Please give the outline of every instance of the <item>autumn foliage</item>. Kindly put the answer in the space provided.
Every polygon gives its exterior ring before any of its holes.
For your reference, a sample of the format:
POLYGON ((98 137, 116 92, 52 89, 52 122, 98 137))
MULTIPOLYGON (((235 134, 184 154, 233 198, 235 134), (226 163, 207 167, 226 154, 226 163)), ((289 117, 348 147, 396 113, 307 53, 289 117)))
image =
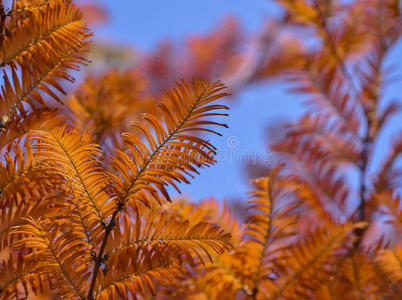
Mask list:
MULTIPOLYGON (((104 51, 91 46, 92 35, 79 8, 70 0, 0 0, 0 61, 2 72, 0 103, 0 284, 1 299, 318 299, 402 299, 402 169, 399 159, 402 149, 401 134, 394 137, 385 157, 375 155, 379 139, 392 118, 400 118, 401 102, 384 97, 392 71, 387 64, 389 55, 399 42, 402 29, 401 8, 397 0, 322 1, 318 0, 278 0, 283 14, 270 21, 251 44, 236 21, 230 18, 208 36, 192 36, 182 48, 166 42, 144 56, 140 63, 124 70, 106 69, 99 74, 89 72, 74 86, 73 73, 90 63, 90 52, 104 51), (220 134, 227 125, 229 91, 222 82, 227 83, 233 95, 253 84, 286 83, 295 99, 301 99, 307 109, 299 119, 279 125, 281 136, 267 140, 275 162, 263 177, 252 180, 253 188, 249 195, 245 223, 236 217, 230 203, 210 199, 195 203, 169 196, 172 189, 180 190, 179 183, 187 183, 204 168, 216 163, 217 146, 210 143, 210 136, 220 134)), ((81 6, 84 11, 96 7, 87 3, 81 6)), ((93 18, 107 13, 99 9, 93 18)))

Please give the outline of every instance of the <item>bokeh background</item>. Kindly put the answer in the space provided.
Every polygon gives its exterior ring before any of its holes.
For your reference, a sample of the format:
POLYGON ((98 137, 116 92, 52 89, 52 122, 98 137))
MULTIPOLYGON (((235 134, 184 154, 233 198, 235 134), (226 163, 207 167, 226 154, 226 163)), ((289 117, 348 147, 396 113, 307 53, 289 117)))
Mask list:
MULTIPOLYGON (((112 67, 123 68, 133 65, 141 65, 145 55, 166 56, 171 49, 165 45, 173 46, 178 53, 197 39, 202 44, 204 38, 204 51, 209 48, 207 37, 214 35, 233 35, 239 50, 255 63, 259 63, 259 59, 253 56, 258 50, 263 36, 281 39, 282 49, 290 52, 296 49, 299 45, 289 42, 283 43, 283 39, 292 40, 292 36, 298 36, 299 32, 289 30, 275 34, 275 28, 285 17, 280 7, 272 1, 266 0, 240 1, 221 0, 185 1, 181 0, 163 1, 158 0, 140 1, 121 0, 117 1, 103 0, 94 2, 86 1, 78 1, 82 6, 94 32, 96 64, 89 66, 93 70, 112 67)), ((213 144, 218 147, 218 164, 201 171, 201 175, 192 180, 192 185, 180 185, 183 195, 190 195, 195 201, 211 196, 232 201, 240 201, 245 198, 250 187, 249 182, 250 178, 262 174, 276 163, 275 157, 270 153, 267 144, 269 140, 280 137, 280 124, 286 120, 296 119, 305 109, 302 99, 287 92, 289 85, 273 80, 251 83, 238 88, 238 83, 248 71, 247 67, 226 75, 221 78, 234 89, 234 96, 227 101, 231 109, 230 116, 226 121, 230 128, 222 131, 223 137, 213 138, 213 144)), ((381 145, 376 152, 374 161, 380 161, 392 141, 392 133, 402 126, 400 119, 394 119, 391 128, 379 141, 381 145)), ((399 71, 395 71, 386 96, 390 99, 398 96, 399 71)), ((399 57, 402 49, 400 45, 392 51, 388 64, 395 70, 401 70, 399 57)), ((291 60, 282 63, 292 64, 291 60)), ((174 83, 168 81, 167 86, 174 83)), ((176 67, 181 68, 180 62, 176 67)))

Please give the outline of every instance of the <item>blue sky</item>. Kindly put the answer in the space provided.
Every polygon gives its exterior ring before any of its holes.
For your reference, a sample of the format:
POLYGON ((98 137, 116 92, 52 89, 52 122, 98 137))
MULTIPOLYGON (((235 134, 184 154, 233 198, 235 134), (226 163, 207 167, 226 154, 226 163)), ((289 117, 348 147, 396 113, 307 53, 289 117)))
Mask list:
POLYGON ((278 10, 277 6, 267 0, 253 0, 249 1, 241 0, 236 0, 232 1, 226 0, 193 0, 189 1, 179 0, 172 0, 168 1, 156 0, 139 1, 131 0, 101 0, 100 2, 104 4, 111 16, 111 23, 106 27, 98 31, 100 35, 105 35, 112 36, 117 40, 125 43, 134 44, 143 49, 151 49, 157 42, 166 37, 178 40, 193 32, 204 32, 209 30, 221 20, 223 16, 232 15, 237 16, 242 22, 247 30, 253 31, 259 28, 264 17, 274 13, 278 10))
MULTIPOLYGON (((245 197, 249 187, 244 169, 244 163, 248 158, 250 162, 255 157, 263 159, 268 166, 275 163, 267 152, 267 144, 266 128, 268 124, 283 118, 293 118, 302 111, 302 104, 297 96, 287 94, 283 85, 269 85, 251 86, 237 96, 237 101, 231 103, 230 116, 227 121, 230 128, 223 131, 224 136, 220 138, 214 138, 210 140, 219 148, 218 164, 208 169, 201 170, 201 175, 192 180, 192 185, 180 185, 183 194, 190 194, 196 200, 211 196, 220 199, 224 198, 245 197), (237 145, 231 147, 227 144, 233 142, 237 145)), ((167 38, 179 42, 192 33, 200 33, 209 31, 217 25, 225 16, 232 15, 237 17, 249 33, 255 32, 261 27, 263 20, 272 15, 278 13, 278 6, 267 0, 219 0, 193 0, 189 1, 177 0, 164 1, 160 0, 135 1, 130 0, 102 0, 112 19, 107 26, 95 28, 95 36, 100 39, 104 38, 145 50, 154 48, 160 40, 167 38)), ((375 156, 381 159, 386 152, 389 140, 384 138, 375 156)), ((393 51, 391 61, 395 68, 401 69, 397 58, 402 46, 393 51)), ((394 84, 387 96, 398 96, 399 90, 394 84)), ((393 131, 402 124, 400 119, 394 119, 391 127, 393 131)))

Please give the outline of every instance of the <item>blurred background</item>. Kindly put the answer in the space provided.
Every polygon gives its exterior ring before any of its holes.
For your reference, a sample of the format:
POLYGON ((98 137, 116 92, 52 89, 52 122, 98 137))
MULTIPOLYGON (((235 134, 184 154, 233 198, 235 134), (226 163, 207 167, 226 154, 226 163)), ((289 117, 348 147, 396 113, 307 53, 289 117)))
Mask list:
POLYGON ((184 77, 205 75, 210 78, 222 80, 232 88, 233 97, 227 101, 230 108, 230 117, 225 120, 229 128, 220 131, 224 136, 213 138, 213 144, 218 147, 217 164, 201 171, 201 175, 193 179, 191 185, 184 184, 180 186, 183 195, 191 195, 195 201, 211 196, 230 200, 245 197, 249 189, 249 175, 265 175, 265 168, 269 169, 275 162, 266 145, 269 120, 280 120, 291 118, 301 110, 300 102, 287 95, 283 84, 265 85, 253 83, 240 88, 242 82, 250 79, 235 78, 255 70, 248 70, 256 58, 252 58, 250 62, 228 62, 220 61, 225 55, 227 59, 249 59, 258 49, 262 33, 273 35, 275 24, 280 18, 281 11, 277 5, 272 2, 263 0, 249 1, 184 1, 180 0, 166 1, 119 1, 103 0, 101 1, 78 1, 86 16, 94 33, 93 63, 89 67, 90 71, 111 68, 123 69, 133 66, 144 67, 143 60, 151 57, 171 65, 165 67, 169 70, 152 70, 159 79, 165 74, 170 76, 158 87, 161 91, 174 85, 174 81, 184 77), (205 65, 212 65, 216 70, 204 70, 193 62, 204 57, 205 65), (216 57, 208 57, 208 50, 216 57), (243 65, 244 71, 239 71, 239 65, 243 65), (168 67, 175 69, 176 77, 168 67), (262 168, 261 174, 254 174, 262 168))
MULTIPOLYGON (((203 78, 213 80, 221 80, 228 85, 233 96, 225 101, 230 108, 230 117, 225 120, 230 129, 221 130, 223 137, 214 137, 211 142, 218 147, 217 164, 201 171, 201 175, 193 179, 191 185, 181 184, 180 189, 184 195, 189 195, 196 201, 212 196, 218 199, 225 199, 235 202, 242 202, 250 188, 249 179, 264 175, 278 161, 268 148, 268 142, 279 140, 284 133, 282 129, 285 121, 294 120, 306 110, 302 97, 288 93, 289 84, 278 80, 307 44, 314 47, 315 39, 309 39, 309 33, 301 31, 294 25, 299 20, 289 20, 281 7, 269 0, 238 1, 221 0, 185 1, 181 0, 163 1, 151 0, 147 1, 113 0, 91 1, 78 1, 94 33, 94 44, 91 58, 93 62, 88 69, 89 73, 99 74, 111 68, 123 71, 133 68, 140 71, 148 83, 145 89, 157 99, 179 79, 203 78), (306 37, 303 46, 299 41, 301 36, 306 37)), ((401 121, 397 118, 388 133, 381 138, 375 156, 381 159, 390 143, 393 131, 401 127, 401 121)), ((388 63, 395 70, 399 70, 400 62, 398 55, 402 48, 399 44, 392 52, 388 63)), ((397 83, 399 74, 393 74, 397 75, 389 85, 386 96, 390 99, 398 95, 397 83)), ((357 180, 352 175, 350 180, 357 180)))

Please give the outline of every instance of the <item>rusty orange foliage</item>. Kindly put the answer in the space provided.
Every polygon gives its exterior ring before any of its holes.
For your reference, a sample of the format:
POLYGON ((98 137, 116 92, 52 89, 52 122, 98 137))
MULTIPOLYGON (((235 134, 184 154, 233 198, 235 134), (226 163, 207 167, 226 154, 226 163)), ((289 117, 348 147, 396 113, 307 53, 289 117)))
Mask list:
POLYGON ((383 91, 387 86, 387 55, 399 41, 402 30, 401 7, 397 0, 322 1, 318 0, 278 0, 284 15, 269 23, 251 45, 250 53, 243 49, 250 41, 233 18, 207 36, 191 36, 180 52, 170 43, 161 44, 156 52, 147 54, 138 69, 107 70, 100 74, 88 73, 70 94, 66 82, 74 82, 71 72, 90 62, 86 58, 92 36, 79 9, 70 0, 15 0, 8 11, 0 0, 0 62, 3 73, 0 97, 0 148, 3 155, 0 161, 0 293, 1 299, 289 299, 402 299, 402 226, 401 167, 398 162, 402 149, 401 136, 395 137, 387 155, 376 170, 371 170, 379 137, 392 116, 398 116, 401 107, 398 101, 385 101, 383 91), (252 83, 287 82, 291 93, 303 98, 308 109, 298 120, 280 126, 283 136, 269 144, 279 163, 262 177, 252 181, 245 222, 239 221, 228 202, 221 204, 213 198, 196 203, 183 199, 171 199, 170 188, 178 190, 203 168, 214 164, 217 149, 209 140, 210 135, 221 135, 228 107, 221 102, 228 95, 226 86, 217 79, 226 80, 235 92, 252 83))

